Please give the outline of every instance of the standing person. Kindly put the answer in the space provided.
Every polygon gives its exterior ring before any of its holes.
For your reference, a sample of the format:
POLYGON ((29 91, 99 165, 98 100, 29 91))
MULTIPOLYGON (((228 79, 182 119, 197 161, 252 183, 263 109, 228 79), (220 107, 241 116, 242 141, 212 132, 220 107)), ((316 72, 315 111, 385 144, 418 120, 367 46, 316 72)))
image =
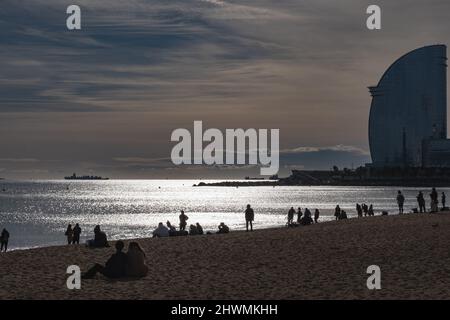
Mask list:
POLYGON ((433 187, 430 195, 431 203, 431 212, 437 212, 438 210, 438 194, 435 188, 433 187))
POLYGON ((367 204, 363 203, 365 204, 362 204, 362 209, 364 213, 364 216, 368 216, 369 215, 368 211, 368 207, 367 204))
POLYGON ((179 227, 180 231, 185 231, 185 230, 187 224, 187 220, 189 219, 187 215, 185 215, 184 210, 181 210, 181 214, 179 216, 180 224, 179 222, 180 229, 179 227))
POLYGON ((320 214, 319 210, 316 208, 315 211, 314 218, 314 222, 317 223, 318 223, 318 221, 320 214))
POLYGON ((297 223, 299 224, 301 223, 302 215, 303 215, 302 211, 300 207, 298 207, 297 214, 297 223))
POLYGON ((358 217, 358 218, 362 217, 363 211, 361 205, 357 203, 356 205, 356 209, 358 217))
POLYGON ((72 243, 74 244, 76 244, 74 243, 79 244, 80 239, 81 229, 78 223, 76 223, 75 227, 73 229, 73 239, 72 243))
POLYGON ((250 205, 249 203, 245 211, 246 227, 246 231, 250 231, 248 229, 250 223, 251 232, 252 230, 253 232, 253 226, 252 224, 254 220, 254 212, 250 205))
POLYGON ((67 237, 67 241, 69 245, 72 244, 73 238, 73 230, 71 224, 69 224, 66 230, 65 235, 67 237))
POLYGON ((401 191, 399 189, 398 193, 397 198, 396 198, 399 209, 399 214, 403 214, 403 208, 405 199, 401 191))
POLYGON ((444 192, 442 192, 441 196, 442 210, 445 210, 446 206, 445 208, 446 202, 446 197, 444 192))
POLYGON ((341 214, 341 210, 338 204, 335 209, 335 213, 334 216, 335 214, 335 219, 338 220, 339 220, 339 218, 341 214))
POLYGON ((292 207, 291 207, 288 212, 288 226, 290 226, 293 222, 295 211, 296 210, 292 207))
POLYGON ((422 191, 420 191, 416 198, 417 198, 417 200, 419 207, 419 212, 421 213, 426 212, 425 203, 425 201, 422 191))
POLYGON ((371 203, 368 209, 368 215, 370 216, 374 216, 374 213, 373 206, 371 203))
POLYGON ((4 227, 3 229, 0 236, 0 243, 1 245, 0 252, 4 251, 5 253, 7 250, 7 248, 10 234, 9 233, 4 227))

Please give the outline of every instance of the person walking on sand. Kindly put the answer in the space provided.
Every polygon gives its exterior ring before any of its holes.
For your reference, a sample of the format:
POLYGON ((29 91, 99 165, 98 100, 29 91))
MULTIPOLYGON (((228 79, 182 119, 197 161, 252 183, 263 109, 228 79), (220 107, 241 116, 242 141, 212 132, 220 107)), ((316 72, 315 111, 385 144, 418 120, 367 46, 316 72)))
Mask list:
POLYGON ((341 210, 338 204, 335 209, 335 215, 334 213, 335 217, 335 220, 339 220, 339 218, 341 214, 341 210))
POLYGON ((301 223, 302 215, 303 215, 302 211, 300 207, 298 207, 297 214, 297 223, 299 224, 301 223))
POLYGON ((254 212, 254 211, 251 207, 249 203, 245 211, 246 229, 247 233, 249 230, 249 224, 252 232, 253 230, 254 212))
POLYGON ((124 242, 119 240, 115 243, 116 252, 109 258, 104 266, 97 263, 84 274, 82 275, 82 279, 90 279, 94 277, 97 272, 109 278, 120 278, 125 276, 126 272, 127 259, 127 255, 122 251, 124 247, 124 242))
POLYGON ((10 235, 8 231, 4 228, 3 229, 0 235, 0 243, 1 247, 0 248, 0 252, 4 251, 5 253, 7 250, 7 248, 10 235))
POLYGON ((66 230, 65 235, 67 237, 67 241, 69 245, 72 244, 73 238, 73 230, 71 224, 69 224, 66 230))
POLYGON ((294 215, 295 213, 295 209, 292 207, 291 207, 288 212, 288 218, 287 216, 288 223, 287 221, 288 226, 289 226, 293 224, 294 215))
POLYGON ((314 218, 314 222, 317 223, 318 223, 318 221, 320 214, 319 210, 316 208, 315 211, 314 218))
POLYGON ((445 210, 446 206, 446 196, 444 192, 442 192, 441 196, 442 210, 445 210))
POLYGON ((373 206, 371 203, 368 209, 368 215, 370 216, 374 216, 374 213, 373 206))
POLYGON ((399 214, 403 214, 403 207, 405 199, 401 191, 399 189, 398 194, 396 198, 399 210, 399 214))
POLYGON ((180 231, 185 231, 185 229, 187 225, 187 221, 189 218, 186 214, 185 216, 184 210, 181 210, 181 214, 179 216, 179 222, 180 220, 179 227, 180 231))
POLYGON ((426 212, 425 201, 422 191, 419 191, 419 193, 416 198, 419 206, 419 212, 422 213, 426 212))
POLYGON ((72 243, 74 244, 76 244, 74 243, 79 244, 80 239, 81 229, 78 223, 76 223, 75 227, 73 229, 73 238, 72 243))

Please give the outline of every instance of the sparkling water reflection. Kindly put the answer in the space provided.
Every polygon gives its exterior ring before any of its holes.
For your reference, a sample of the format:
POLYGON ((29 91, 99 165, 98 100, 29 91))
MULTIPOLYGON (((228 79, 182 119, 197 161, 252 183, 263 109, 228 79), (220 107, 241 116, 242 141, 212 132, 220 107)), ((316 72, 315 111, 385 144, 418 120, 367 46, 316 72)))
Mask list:
MULTIPOLYGON (((243 212, 247 203, 253 204, 256 215, 255 228, 266 228, 286 224, 286 214, 290 206, 314 209, 319 207, 322 221, 333 219, 333 209, 338 204, 348 212, 350 216, 355 215, 355 202, 373 204, 376 212, 386 210, 392 213, 396 212, 395 199, 397 188, 389 187, 254 187, 191 187, 200 181, 190 180, 119 180, 97 181, 56 181, 0 181, 0 194, 0 228, 5 227, 11 232, 10 248, 19 248, 63 244, 65 240, 64 233, 67 224, 79 223, 83 229, 82 241, 91 237, 93 227, 100 223, 111 239, 149 237, 158 222, 170 221, 177 224, 179 209, 184 209, 190 218, 188 223, 198 222, 203 225, 205 230, 214 230, 221 221, 226 222, 232 230, 244 229, 243 212)), ((419 190, 423 190, 428 199, 429 188, 402 188, 406 198, 405 207, 407 211, 417 206, 415 196, 419 190)), ((445 192, 450 189, 439 189, 445 192)))

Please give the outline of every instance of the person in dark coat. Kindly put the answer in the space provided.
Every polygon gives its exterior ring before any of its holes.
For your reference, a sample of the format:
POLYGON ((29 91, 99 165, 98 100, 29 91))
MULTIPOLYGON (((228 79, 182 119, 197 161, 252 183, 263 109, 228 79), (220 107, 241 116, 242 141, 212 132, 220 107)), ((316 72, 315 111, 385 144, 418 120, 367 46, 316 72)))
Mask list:
POLYGON ((249 224, 252 232, 253 230, 254 212, 250 205, 251 204, 248 204, 246 209, 245 212, 246 227, 246 231, 249 231, 249 224))
POLYGON ((115 243, 116 252, 109 258, 104 266, 100 264, 96 264, 91 268, 84 274, 82 276, 83 279, 90 279, 94 277, 97 272, 109 278, 120 278, 125 276, 126 272, 127 259, 127 255, 122 251, 124 247, 124 243, 120 240, 115 243))

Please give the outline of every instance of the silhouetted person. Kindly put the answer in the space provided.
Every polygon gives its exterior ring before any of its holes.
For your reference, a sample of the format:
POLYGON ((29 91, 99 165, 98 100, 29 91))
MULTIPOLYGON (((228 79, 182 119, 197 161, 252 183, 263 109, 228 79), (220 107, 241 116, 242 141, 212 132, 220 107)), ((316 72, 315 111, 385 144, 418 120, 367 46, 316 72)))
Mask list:
POLYGON ((159 222, 158 226, 152 233, 154 238, 157 237, 169 237, 169 230, 168 228, 164 226, 162 222, 159 222))
POLYGON ((403 208, 405 199, 403 195, 399 189, 398 193, 397 198, 396 198, 399 210, 399 214, 403 214, 403 208))
POLYGON ((343 220, 348 218, 347 217, 346 211, 342 210, 341 210, 339 218, 339 220, 343 220))
POLYGON ((368 208, 367 204, 363 203, 361 207, 363 211, 364 215, 364 216, 368 216, 369 215, 368 212, 368 208))
POLYGON ((309 209, 307 208, 305 208, 304 213, 304 217, 302 219, 302 223, 300 224, 305 225, 309 225, 313 223, 313 221, 311 217, 311 213, 309 209))
POLYGON ((169 231, 169 236, 177 236, 177 232, 176 227, 171 224, 169 220, 168 222, 167 220, 166 225, 169 231))
POLYGON ((289 225, 291 225, 293 222, 295 211, 296 210, 292 207, 291 207, 288 212, 288 218, 287 216, 288 224, 289 225))
POLYGON ((8 231, 4 228, 1 233, 0 238, 0 243, 1 247, 0 252, 4 251, 5 253, 7 250, 7 248, 10 235, 8 231))
POLYGON ((442 192, 441 197, 442 209, 445 210, 446 206, 446 197, 444 192, 442 192))
POLYGON ((80 239, 81 229, 78 223, 77 223, 73 229, 73 239, 72 243, 74 244, 76 244, 74 243, 79 244, 80 239))
POLYGON ((94 227, 94 239, 88 241, 88 246, 91 247, 95 247, 100 248, 105 247, 109 247, 106 234, 102 231, 101 230, 99 225, 96 225, 95 229, 94 227))
POLYGON ((341 210, 338 204, 335 209, 335 214, 334 212, 335 220, 339 220, 340 214, 341 214, 341 210))
POLYGON ((435 188, 433 186, 432 191, 430 194, 431 204, 431 212, 437 212, 438 210, 438 194, 435 188))
POLYGON ((368 215, 370 216, 374 216, 374 213, 373 206, 371 203, 368 209, 368 215))
POLYGON ((222 222, 221 222, 219 226, 218 227, 218 232, 216 233, 220 234, 224 234, 229 233, 229 227, 222 222))
POLYGON ((123 241, 118 240, 115 245, 116 251, 108 260, 105 265, 96 264, 84 274, 82 276, 83 279, 89 279, 94 277, 97 272, 109 278, 117 278, 124 277, 126 273, 127 258, 126 254, 122 252, 124 245, 123 241))
POLYGON ((318 223, 318 218, 319 220, 320 213, 318 209, 315 209, 314 220, 315 223, 318 223))
POLYGON ((301 223, 302 215, 303 215, 302 211, 300 207, 298 207, 297 214, 297 223, 301 224, 299 223, 301 223))
POLYGON ((198 235, 198 233, 196 225, 191 224, 189 230, 189 235, 198 235))
POLYGON ((252 232, 253 230, 254 212, 250 205, 251 204, 248 204, 246 209, 245 212, 246 227, 246 231, 249 231, 249 224, 252 232))
POLYGON ((417 198, 417 200, 419 208, 419 212, 421 213, 426 212, 425 201, 422 191, 420 191, 416 198, 417 198))
POLYGON ((128 277, 145 277, 147 274, 149 269, 146 263, 146 258, 145 254, 143 250, 137 242, 130 242, 128 247, 128 251, 126 255, 127 258, 126 262, 125 275, 128 277))
POLYGON ((363 213, 363 211, 361 205, 357 203, 356 205, 356 209, 358 217, 358 218, 362 217, 363 213))
POLYGON ((202 226, 197 222, 196 225, 197 229, 197 233, 200 235, 203 235, 204 233, 202 226))
POLYGON ((181 214, 179 216, 179 222, 180 220, 179 227, 180 231, 185 231, 186 226, 187 224, 187 220, 189 219, 187 215, 185 215, 184 210, 181 210, 181 214))
POLYGON ((66 230, 65 235, 67 238, 67 240, 68 244, 72 244, 73 238, 73 230, 71 224, 69 224, 66 230))

